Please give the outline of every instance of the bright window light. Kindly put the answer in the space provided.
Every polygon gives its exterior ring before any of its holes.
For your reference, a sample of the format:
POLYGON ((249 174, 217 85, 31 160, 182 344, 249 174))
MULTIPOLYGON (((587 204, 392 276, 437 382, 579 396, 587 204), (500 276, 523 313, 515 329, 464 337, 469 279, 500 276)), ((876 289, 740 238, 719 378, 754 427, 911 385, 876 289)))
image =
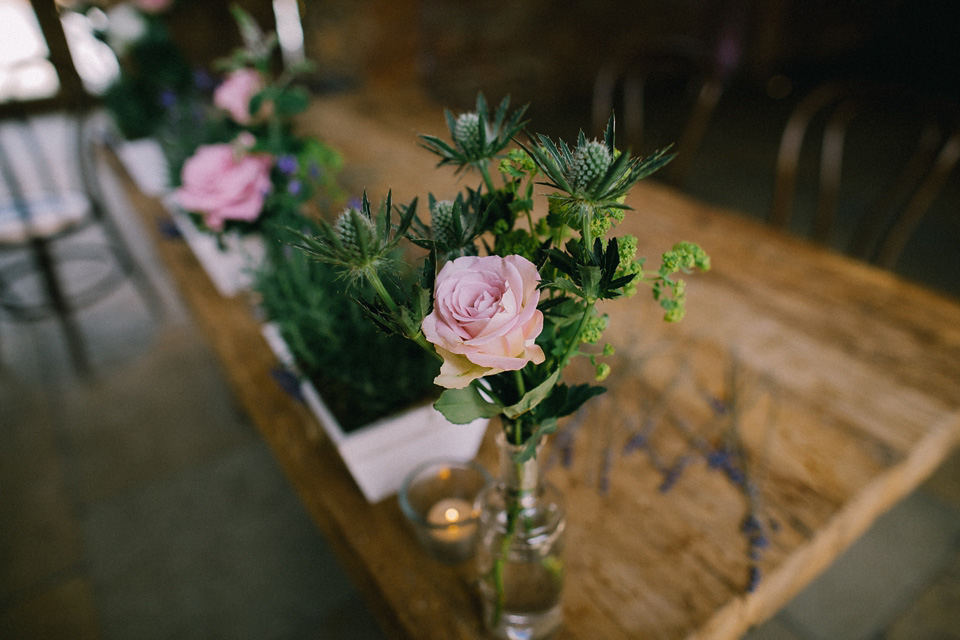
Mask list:
POLYGON ((0 102, 12 100, 27 100, 49 97, 55 95, 60 87, 56 71, 53 66, 47 59, 49 52, 33 10, 28 0, 0 0, 0 102))

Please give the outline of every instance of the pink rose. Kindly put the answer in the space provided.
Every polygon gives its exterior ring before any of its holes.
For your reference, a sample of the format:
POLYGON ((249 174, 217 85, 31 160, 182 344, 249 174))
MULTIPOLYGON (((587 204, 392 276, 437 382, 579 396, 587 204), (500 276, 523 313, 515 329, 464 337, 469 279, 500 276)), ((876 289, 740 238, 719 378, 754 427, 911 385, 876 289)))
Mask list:
POLYGON ((242 125, 248 125, 256 119, 266 117, 268 108, 266 104, 262 106, 255 118, 250 111, 250 100, 264 88, 264 80, 259 72, 249 67, 232 71, 227 77, 216 89, 213 96, 215 106, 228 112, 234 121, 242 125))
POLYGON ((134 4, 142 11, 146 13, 158 14, 167 10, 172 4, 173 0, 134 0, 134 4))
POLYGON ((538 364, 544 361, 544 352, 534 343, 543 326, 543 314, 536 309, 540 294, 537 288, 540 277, 534 264, 520 255, 478 257, 470 256, 458 258, 444 265, 436 279, 433 311, 423 320, 422 329, 427 340, 435 345, 444 362, 435 383, 446 388, 463 388, 475 379, 509 370, 519 370, 529 362, 538 364))
POLYGON ((221 231, 226 220, 254 221, 261 214, 265 195, 271 187, 269 172, 272 165, 272 158, 266 154, 239 153, 231 144, 214 144, 199 147, 195 154, 185 162, 181 173, 182 187, 174 194, 178 203, 185 210, 202 214, 207 227, 215 231, 221 231))

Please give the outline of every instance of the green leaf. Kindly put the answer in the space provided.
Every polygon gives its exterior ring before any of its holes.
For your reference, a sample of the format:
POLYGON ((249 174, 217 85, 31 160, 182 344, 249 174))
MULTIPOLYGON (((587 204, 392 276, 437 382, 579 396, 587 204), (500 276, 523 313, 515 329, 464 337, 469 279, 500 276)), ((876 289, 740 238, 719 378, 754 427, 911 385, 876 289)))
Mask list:
POLYGON ((309 96, 305 89, 301 87, 297 87, 282 92, 277 96, 275 105, 279 115, 284 116, 291 116, 305 111, 309 105, 309 96))
POLYGON ((539 385, 525 394, 516 404, 503 408, 503 413, 507 418, 514 419, 535 407, 548 396, 559 378, 561 371, 559 367, 552 375, 539 385))
POLYGON ((585 298, 589 300, 596 299, 600 297, 603 273, 600 267, 587 265, 580 265, 579 270, 579 278, 585 298))
POLYGON ((491 418, 501 413, 501 408, 485 399, 473 384, 461 389, 446 389, 433 405, 439 411, 451 422, 455 424, 467 424, 479 418, 491 418))
POLYGON ((581 298, 587 298, 587 294, 570 280, 565 278, 556 278, 556 279, 542 283, 540 288, 547 289, 552 289, 562 291, 581 298))

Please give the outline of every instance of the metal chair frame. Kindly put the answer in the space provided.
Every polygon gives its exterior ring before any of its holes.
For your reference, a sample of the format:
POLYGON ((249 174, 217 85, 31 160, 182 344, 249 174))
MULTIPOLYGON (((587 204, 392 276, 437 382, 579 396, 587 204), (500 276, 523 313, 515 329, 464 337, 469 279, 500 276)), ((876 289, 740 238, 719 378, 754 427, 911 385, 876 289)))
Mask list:
POLYGON ((831 82, 814 89, 797 106, 786 124, 778 153, 773 200, 769 221, 774 227, 788 229, 793 218, 802 148, 817 129, 813 125, 815 120, 825 120, 820 150, 817 201, 810 235, 813 240, 826 244, 834 237, 848 133, 851 125, 857 118, 880 109, 907 111, 922 124, 912 153, 894 178, 886 182, 871 204, 862 211, 845 253, 887 268, 892 268, 913 232, 944 186, 960 160, 960 130, 957 105, 921 93, 906 87, 871 83, 831 82))
MULTIPOLYGON (((88 113, 67 115, 75 120, 77 171, 81 186, 79 192, 86 201, 85 216, 52 231, 37 229, 34 217, 37 196, 25 192, 12 160, 0 143, 0 179, 26 233, 22 241, 0 242, 0 249, 5 252, 18 251, 26 253, 4 263, 0 269, 0 307, 13 321, 34 322, 54 317, 61 326, 74 368, 81 376, 90 374, 89 357, 75 317, 77 312, 101 300, 118 288, 129 276, 153 315, 163 315, 163 307, 152 284, 127 247, 122 234, 106 211, 101 187, 96 176, 92 144, 87 135, 88 113), (63 283, 63 270, 71 264, 92 261, 106 265, 106 270, 99 278, 78 291, 68 292, 63 283), (55 251, 54 244, 77 235, 95 224, 102 231, 106 243, 70 245, 55 251), (42 281, 44 296, 28 301, 17 294, 13 286, 22 279, 35 275, 42 281)), ((12 123, 26 142, 31 158, 20 158, 19 162, 30 162, 42 183, 45 196, 63 197, 64 189, 52 181, 52 168, 31 122, 24 114, 12 123)))

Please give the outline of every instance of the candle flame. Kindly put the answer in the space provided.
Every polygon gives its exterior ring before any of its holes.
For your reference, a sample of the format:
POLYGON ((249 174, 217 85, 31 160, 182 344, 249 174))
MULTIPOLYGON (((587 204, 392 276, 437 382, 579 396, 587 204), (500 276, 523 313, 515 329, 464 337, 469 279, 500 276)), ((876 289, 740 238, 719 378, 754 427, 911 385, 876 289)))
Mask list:
POLYGON ((454 508, 447 508, 444 512, 444 518, 450 523, 454 523, 458 521, 460 515, 458 510, 454 508))

